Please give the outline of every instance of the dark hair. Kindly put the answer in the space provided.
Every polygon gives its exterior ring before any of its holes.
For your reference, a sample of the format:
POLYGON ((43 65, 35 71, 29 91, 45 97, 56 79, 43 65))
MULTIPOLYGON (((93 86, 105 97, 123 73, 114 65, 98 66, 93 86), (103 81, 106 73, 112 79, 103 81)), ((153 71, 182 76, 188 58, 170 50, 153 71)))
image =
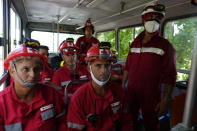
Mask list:
POLYGON ((40 44, 39 49, 42 49, 49 50, 48 46, 42 45, 41 46, 40 44))
POLYGON ((92 34, 94 34, 95 30, 94 31, 94 26, 86 26, 83 28, 82 29, 85 34, 85 31, 86 27, 91 27, 92 29, 92 34))
POLYGON ((32 39, 26 39, 25 44, 26 47, 28 47, 38 50, 40 45, 40 42, 38 40, 32 39))

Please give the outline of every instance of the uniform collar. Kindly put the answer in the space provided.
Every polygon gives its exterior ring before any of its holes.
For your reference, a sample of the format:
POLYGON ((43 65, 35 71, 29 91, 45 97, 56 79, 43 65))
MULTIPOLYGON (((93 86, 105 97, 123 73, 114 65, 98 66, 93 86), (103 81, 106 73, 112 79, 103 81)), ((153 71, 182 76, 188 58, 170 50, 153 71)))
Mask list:
MULTIPOLYGON (((37 84, 35 88, 34 86, 35 89, 36 87, 34 95, 31 102, 28 104, 30 105, 34 103, 37 103, 37 101, 43 100, 41 89, 39 84, 37 84)), ((10 86, 12 86, 10 88, 11 92, 11 96, 13 99, 15 101, 22 104, 27 104, 21 100, 16 94, 14 86, 14 82, 12 82, 10 86)))
POLYGON ((95 90, 94 92, 94 88, 91 81, 89 82, 90 84, 91 90, 94 97, 94 98, 99 99, 104 99, 110 102, 112 102, 114 97, 113 98, 113 94, 110 88, 108 82, 105 88, 105 93, 103 97, 96 95, 95 90))
MULTIPOLYGON (((145 32, 144 30, 143 32, 142 32, 138 35, 134 41, 138 43, 141 43, 143 38, 144 38, 145 32)), ((154 40, 155 38, 159 36, 159 31, 155 32, 155 33, 151 39, 150 41, 154 40)), ((149 43, 149 42, 148 41, 148 43, 149 43)))

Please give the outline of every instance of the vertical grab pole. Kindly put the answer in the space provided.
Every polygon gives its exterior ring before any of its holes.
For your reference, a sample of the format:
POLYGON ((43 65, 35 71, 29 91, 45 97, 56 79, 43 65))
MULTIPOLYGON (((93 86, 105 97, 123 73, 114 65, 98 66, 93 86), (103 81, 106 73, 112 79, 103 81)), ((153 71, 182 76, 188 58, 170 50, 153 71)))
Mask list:
POLYGON ((189 84, 188 89, 186 100, 185 108, 184 109, 183 124, 187 127, 191 128, 192 126, 192 116, 194 111, 195 105, 194 107, 197 98, 196 94, 197 96, 197 29, 196 27, 195 40, 193 53, 192 64, 190 74, 189 84))
POLYGON ((57 15, 57 25, 56 29, 57 33, 57 43, 56 47, 57 45, 57 49, 58 51, 59 43, 59 37, 60 29, 60 25, 59 18, 60 20, 60 15, 57 15))
POLYGON ((185 107, 184 109, 183 122, 179 124, 170 130, 173 131, 194 131, 192 123, 192 117, 194 110, 197 97, 196 94, 197 96, 197 28, 196 28, 194 48, 193 51, 192 64, 190 72, 190 76, 188 88, 187 93, 185 107))

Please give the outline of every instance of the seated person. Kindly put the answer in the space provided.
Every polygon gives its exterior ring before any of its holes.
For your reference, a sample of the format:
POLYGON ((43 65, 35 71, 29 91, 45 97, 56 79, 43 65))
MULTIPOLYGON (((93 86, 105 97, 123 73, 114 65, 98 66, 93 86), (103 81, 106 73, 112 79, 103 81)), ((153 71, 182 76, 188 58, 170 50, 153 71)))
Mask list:
MULTIPOLYGON (((82 83, 80 83, 81 81, 78 83, 72 84, 71 81, 82 80, 87 80, 88 74, 88 70, 87 72, 86 66, 81 66, 83 65, 78 64, 77 59, 77 49, 73 42, 66 41, 62 41, 64 42, 60 44, 59 49, 61 54, 64 61, 64 66, 59 68, 58 70, 54 72, 54 73, 52 81, 56 86, 61 87, 58 89, 61 95, 64 100, 68 98, 69 99, 72 95, 78 88, 82 83)), ((67 102, 69 101, 68 99, 67 102)))
POLYGON ((48 54, 49 56, 48 50, 49 50, 48 46, 40 45, 38 49, 38 53, 46 57, 47 59, 47 60, 44 64, 43 62, 44 65, 42 66, 44 66, 42 71, 41 72, 40 80, 43 82, 50 82, 52 79, 53 71, 49 64, 48 63, 48 54))
POLYGON ((31 131, 29 130, 36 131, 40 130, 44 131, 48 131, 65 130, 66 126, 64 123, 65 119, 65 111, 62 100, 59 96, 57 91, 51 87, 43 84, 39 84, 38 81, 40 73, 43 63, 46 59, 42 55, 38 54, 37 50, 27 47, 24 45, 20 45, 20 47, 16 49, 9 53, 8 57, 4 61, 4 68, 9 71, 10 74, 13 79, 12 83, 5 89, 0 93, 0 131, 31 131))
POLYGON ((74 94, 71 99, 69 106, 68 111, 67 121, 68 131, 84 131, 82 130, 91 131, 132 131, 132 125, 130 117, 127 113, 127 109, 123 100, 123 89, 115 83, 109 81, 111 72, 111 63, 113 60, 110 50, 105 48, 101 48, 97 44, 88 50, 86 59, 88 63, 88 69, 91 75, 91 81, 86 83, 79 88, 74 94))

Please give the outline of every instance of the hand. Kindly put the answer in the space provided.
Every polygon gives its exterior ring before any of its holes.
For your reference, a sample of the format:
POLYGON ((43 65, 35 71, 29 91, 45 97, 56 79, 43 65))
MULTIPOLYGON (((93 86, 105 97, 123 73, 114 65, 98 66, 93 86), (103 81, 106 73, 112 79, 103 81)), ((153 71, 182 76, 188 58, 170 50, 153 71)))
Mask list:
POLYGON ((113 74, 112 76, 111 74, 111 79, 114 80, 121 80, 120 76, 115 74, 113 74))
POLYGON ((122 88, 125 89, 126 89, 126 88, 125 84, 122 84, 122 88))
POLYGON ((158 116, 162 116, 163 115, 167 112, 169 104, 169 100, 167 99, 163 99, 159 102, 161 103, 158 103, 155 109, 155 111, 156 111, 158 116))

